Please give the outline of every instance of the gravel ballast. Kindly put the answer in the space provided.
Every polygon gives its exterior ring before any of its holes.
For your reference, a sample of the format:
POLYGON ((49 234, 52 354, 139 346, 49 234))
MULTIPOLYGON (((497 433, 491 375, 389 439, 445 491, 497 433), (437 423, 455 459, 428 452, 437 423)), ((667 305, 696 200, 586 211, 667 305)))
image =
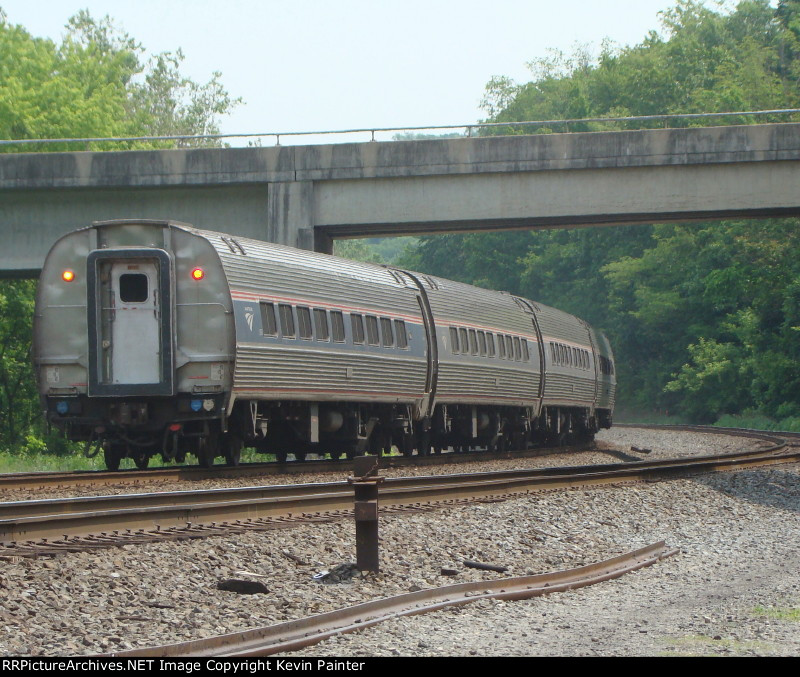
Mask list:
MULTIPOLYGON (((291 620, 376 598, 456 583, 547 572, 599 561, 663 539, 680 553, 653 566, 595 586, 520 602, 485 601, 430 614, 394 620, 362 632, 335 638, 291 655, 329 656, 760 655, 800 655, 800 559, 797 546, 800 533, 800 471, 795 464, 654 483, 543 493, 508 501, 381 518, 381 574, 327 586, 313 580, 314 574, 355 559, 354 524, 342 522, 186 542, 137 545, 46 559, 0 562, 1 655, 81 655, 184 641, 291 620), (263 582, 270 592, 244 595, 217 589, 218 582, 231 577, 263 582), (510 567, 505 574, 465 568, 466 559, 510 567), (442 576, 443 567, 457 570, 457 576, 442 576)), ((649 457, 741 449, 742 441, 723 436, 612 428, 597 438, 624 451, 632 445, 653 450, 649 457)))

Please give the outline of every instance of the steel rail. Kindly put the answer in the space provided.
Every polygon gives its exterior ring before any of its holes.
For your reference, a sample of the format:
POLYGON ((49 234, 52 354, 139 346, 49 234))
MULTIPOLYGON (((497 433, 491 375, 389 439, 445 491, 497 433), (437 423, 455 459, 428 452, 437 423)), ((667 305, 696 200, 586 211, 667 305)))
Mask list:
POLYGON ((361 630, 395 618, 420 614, 487 599, 518 600, 579 588, 616 578, 635 570, 651 565, 678 552, 659 542, 641 549, 607 560, 577 568, 530 576, 451 585, 372 601, 326 613, 275 625, 203 639, 157 647, 131 650, 110 654, 119 657, 136 657, 227 656, 231 657, 264 656, 295 650, 316 644, 332 636, 361 630))
MULTIPOLYGON (((303 485, 279 485, 241 488, 88 497, 0 503, 0 543, 54 539, 125 530, 164 529, 223 522, 242 522, 317 514, 351 514, 353 498, 352 487, 344 481, 303 485)), ((380 499, 382 508, 419 507, 444 502, 505 498, 530 492, 645 480, 652 481, 695 473, 800 461, 800 450, 781 453, 786 448, 780 443, 765 449, 723 455, 574 467, 502 471, 472 474, 395 478, 389 478, 382 484, 380 499)))

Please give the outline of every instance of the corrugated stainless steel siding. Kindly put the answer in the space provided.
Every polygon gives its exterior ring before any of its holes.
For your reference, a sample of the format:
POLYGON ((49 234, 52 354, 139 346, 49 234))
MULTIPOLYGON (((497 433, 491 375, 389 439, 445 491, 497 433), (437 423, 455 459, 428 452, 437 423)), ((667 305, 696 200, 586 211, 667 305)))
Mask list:
POLYGON ((406 401, 417 400, 423 396, 426 373, 426 365, 424 359, 380 354, 358 354, 350 350, 289 348, 277 345, 241 345, 237 346, 237 354, 234 387, 236 391, 245 391, 263 399, 362 399, 354 395, 359 393, 392 401, 399 397, 406 401))
POLYGON ((543 402, 545 406, 551 401, 562 401, 567 400, 585 406, 591 406, 594 400, 595 388, 594 378, 590 375, 578 376, 574 374, 554 373, 548 373, 545 382, 545 392, 543 402))
POLYGON ((436 401, 443 403, 480 403, 487 400, 501 404, 517 404, 521 406, 534 406, 538 399, 539 373, 531 371, 529 363, 524 366, 528 367, 524 371, 520 362, 520 368, 511 367, 512 363, 504 363, 496 359, 488 360, 486 365, 475 364, 474 362, 440 361, 436 395, 436 401))

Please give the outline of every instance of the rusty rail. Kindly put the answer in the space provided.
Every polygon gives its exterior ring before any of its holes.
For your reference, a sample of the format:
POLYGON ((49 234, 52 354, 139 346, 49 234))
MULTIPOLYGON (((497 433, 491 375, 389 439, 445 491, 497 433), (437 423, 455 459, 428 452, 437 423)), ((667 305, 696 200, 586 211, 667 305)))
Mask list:
POLYGON ((482 582, 465 583, 421 591, 373 601, 302 619, 246 631, 170 645, 116 653, 112 656, 133 657, 157 656, 164 657, 197 656, 265 656, 298 649, 316 644, 332 636, 361 630, 394 618, 419 614, 487 599, 520 600, 551 593, 575 589, 619 577, 627 573, 653 564, 678 552, 660 542, 615 558, 581 567, 552 573, 482 582))

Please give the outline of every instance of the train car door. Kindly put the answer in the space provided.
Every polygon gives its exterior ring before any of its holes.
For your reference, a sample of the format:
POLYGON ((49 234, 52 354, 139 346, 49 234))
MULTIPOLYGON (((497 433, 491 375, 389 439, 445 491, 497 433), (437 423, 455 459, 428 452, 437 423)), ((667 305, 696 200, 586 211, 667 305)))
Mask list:
POLYGON ((172 257, 163 249, 96 250, 89 254, 87 267, 89 335, 89 395, 97 396, 172 395, 174 382, 173 291, 172 257))
POLYGON ((124 261, 111 264, 110 278, 112 297, 115 301, 113 322, 111 322, 111 381, 115 384, 157 383, 161 380, 160 367, 160 310, 157 266, 155 262, 141 261, 124 261))

